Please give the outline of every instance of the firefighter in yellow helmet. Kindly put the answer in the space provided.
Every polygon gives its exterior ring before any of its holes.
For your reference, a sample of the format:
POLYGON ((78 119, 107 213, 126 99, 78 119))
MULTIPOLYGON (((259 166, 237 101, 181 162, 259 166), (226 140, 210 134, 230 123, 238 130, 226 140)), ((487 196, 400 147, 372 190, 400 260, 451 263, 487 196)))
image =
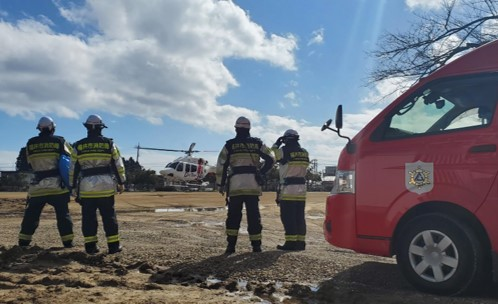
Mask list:
POLYGON ((75 142, 72 156, 69 176, 76 193, 76 200, 80 203, 82 210, 82 228, 85 244, 85 251, 89 254, 99 253, 97 233, 98 225, 96 211, 99 210, 102 219, 108 247, 108 253, 113 254, 121 251, 117 220, 114 206, 116 190, 120 193, 124 191, 125 173, 124 165, 119 151, 113 140, 102 135, 102 129, 107 128, 99 115, 91 114, 83 124, 87 130, 87 137, 75 142))
POLYGON ((54 207, 56 213, 57 225, 62 242, 65 248, 69 248, 73 247, 73 225, 68 206, 70 199, 70 195, 67 186, 63 184, 63 180, 59 168, 59 160, 63 157, 69 157, 72 150, 71 146, 67 143, 63 137, 54 135, 56 125, 51 117, 45 116, 40 118, 36 128, 40 131, 39 135, 28 140, 26 147, 27 160, 33 170, 34 178, 29 186, 27 203, 22 222, 18 242, 20 246, 28 246, 32 240, 32 237, 39 224, 41 212, 45 205, 47 203, 54 207))
POLYGON ((280 176, 279 188, 277 192, 277 202, 280 207, 281 219, 285 232, 285 244, 276 246, 279 250, 305 250, 306 223, 305 218, 306 183, 305 176, 310 163, 308 152, 298 144, 299 136, 297 130, 289 129, 278 139, 272 147, 276 160, 279 165, 279 178, 280 176), (283 143, 284 147, 280 147, 283 143))
POLYGON ((227 255, 234 253, 238 236, 242 214, 243 205, 245 204, 247 216, 249 238, 251 242, 253 252, 261 252, 262 228, 259 207, 259 197, 262 193, 261 185, 263 184, 264 175, 272 168, 274 161, 271 151, 260 139, 250 136, 250 121, 245 117, 240 117, 236 120, 235 127, 236 134, 235 138, 228 140, 222 149, 218 157, 216 171, 216 178, 218 188, 222 196, 226 190, 228 212, 226 222, 227 247, 225 253, 227 255), (259 162, 262 158, 264 163, 259 162))

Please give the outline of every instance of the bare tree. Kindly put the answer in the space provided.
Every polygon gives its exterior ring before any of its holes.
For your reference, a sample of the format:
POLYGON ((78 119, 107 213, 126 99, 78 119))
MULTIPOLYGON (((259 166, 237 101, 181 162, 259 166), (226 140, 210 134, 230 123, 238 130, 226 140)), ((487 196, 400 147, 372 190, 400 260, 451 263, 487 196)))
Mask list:
POLYGON ((446 63, 451 59, 473 48, 494 40, 498 39, 498 0, 446 0, 441 8, 435 12, 423 14, 415 14, 416 20, 407 33, 386 33, 380 39, 377 49, 371 54, 377 58, 378 66, 370 73, 369 84, 389 79, 401 78, 412 84, 431 73, 446 63))

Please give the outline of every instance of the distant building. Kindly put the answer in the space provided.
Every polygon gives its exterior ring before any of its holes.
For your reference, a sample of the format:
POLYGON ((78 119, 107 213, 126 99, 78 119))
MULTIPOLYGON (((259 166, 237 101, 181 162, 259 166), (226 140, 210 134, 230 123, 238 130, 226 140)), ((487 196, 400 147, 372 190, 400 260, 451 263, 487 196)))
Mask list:
POLYGON ((335 176, 336 174, 337 166, 325 166, 325 170, 324 171, 323 176, 335 176))

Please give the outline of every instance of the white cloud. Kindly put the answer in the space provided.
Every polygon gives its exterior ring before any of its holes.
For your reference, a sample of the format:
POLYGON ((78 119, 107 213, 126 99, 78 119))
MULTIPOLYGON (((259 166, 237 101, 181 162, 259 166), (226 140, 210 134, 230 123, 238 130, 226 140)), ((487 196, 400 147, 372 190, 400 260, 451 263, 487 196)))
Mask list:
POLYGON ((38 18, 42 24, 46 24, 48 26, 54 26, 54 24, 52 20, 47 17, 43 15, 40 15, 38 18))
POLYGON ((238 85, 237 81, 222 62, 226 58, 264 61, 276 67, 292 71, 296 69, 294 53, 297 48, 297 39, 292 35, 280 36, 265 32, 263 28, 250 20, 249 16, 231 1, 197 0, 145 1, 126 0, 104 1, 89 0, 82 8, 62 7, 62 2, 57 2, 61 13, 66 19, 86 30, 95 30, 86 36, 81 33, 70 35, 52 32, 49 20, 42 18, 43 23, 30 19, 21 20, 16 25, 0 20, 0 36, 2 43, 0 50, 0 109, 12 116, 16 115, 31 118, 41 113, 54 113, 59 116, 77 118, 82 112, 96 110, 121 115, 135 115, 154 124, 161 124, 163 116, 220 132, 233 129, 220 122, 242 115, 259 120, 257 111, 217 103, 217 98, 225 94, 229 88, 238 85), (194 117, 189 113, 198 108, 205 109, 194 117))
POLYGON ((406 5, 411 9, 424 9, 426 10, 437 9, 441 8, 444 3, 445 0, 405 0, 406 5))
POLYGON ((54 3, 57 7, 62 17, 75 24, 82 26, 91 26, 91 24, 96 24, 98 21, 94 15, 92 11, 91 5, 85 5, 81 7, 78 7, 71 3, 66 4, 59 0, 55 0, 54 3), (63 6, 65 5, 70 5, 67 7, 63 6))
POLYGON ((284 95, 284 99, 286 100, 286 104, 287 103, 293 107, 297 107, 300 105, 297 96, 296 92, 292 91, 284 95))
POLYGON ((300 102, 298 96, 298 95, 294 89, 298 87, 298 82, 296 81, 290 81, 288 86, 292 89, 290 91, 285 94, 284 93, 283 99, 278 102, 279 106, 283 109, 288 107, 289 106, 294 107, 298 107, 300 106, 300 102))
POLYGON ((496 34, 498 31, 498 20, 494 19, 493 19, 486 21, 483 25, 482 32, 483 34, 492 35, 496 35, 496 34))
POLYGON ((312 36, 310 40, 308 42, 308 46, 316 44, 323 44, 324 42, 324 28, 321 28, 312 32, 312 36))
POLYGON ((431 47, 432 47, 433 56, 440 56, 440 55, 448 52, 451 50, 455 49, 462 41, 456 34, 449 36, 442 40, 437 42, 433 43, 431 47))
POLYGON ((360 100, 360 103, 368 105, 369 108, 383 108, 397 97, 401 95, 408 87, 413 83, 405 78, 392 78, 386 80, 375 83, 375 85, 364 98, 360 100))

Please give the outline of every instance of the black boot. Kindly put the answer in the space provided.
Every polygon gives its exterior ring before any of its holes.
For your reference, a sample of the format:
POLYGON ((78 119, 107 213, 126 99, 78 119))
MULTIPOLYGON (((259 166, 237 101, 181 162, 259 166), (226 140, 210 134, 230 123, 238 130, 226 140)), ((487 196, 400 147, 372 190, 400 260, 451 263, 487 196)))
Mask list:
POLYGON ((100 251, 98 247, 96 242, 92 242, 88 243, 85 243, 85 249, 86 253, 93 255, 94 254, 98 253, 100 251))
POLYGON ((306 245, 305 241, 297 241, 296 244, 296 250, 305 250, 306 245))
POLYGON ((296 247, 296 242, 294 241, 287 241, 283 244, 285 245, 277 245, 277 249, 282 250, 292 251, 293 250, 297 250, 296 247))
POLYGON ((21 240, 21 239, 18 241, 18 245, 21 247, 27 247, 29 246, 31 241, 27 240, 21 240))
POLYGON ((119 242, 116 242, 112 243, 108 243, 108 253, 110 254, 114 254, 122 251, 122 247, 119 242))
POLYGON ((251 241, 252 248, 252 252, 262 252, 261 244, 261 240, 256 240, 258 241, 251 241))
POLYGON ((227 255, 229 255, 235 253, 235 249, 237 240, 237 236, 227 236, 227 243, 228 241, 227 247, 224 254, 227 255))
POLYGON ((227 245, 227 247, 224 253, 226 255, 230 255, 234 253, 235 253, 235 246, 231 245, 227 245))

